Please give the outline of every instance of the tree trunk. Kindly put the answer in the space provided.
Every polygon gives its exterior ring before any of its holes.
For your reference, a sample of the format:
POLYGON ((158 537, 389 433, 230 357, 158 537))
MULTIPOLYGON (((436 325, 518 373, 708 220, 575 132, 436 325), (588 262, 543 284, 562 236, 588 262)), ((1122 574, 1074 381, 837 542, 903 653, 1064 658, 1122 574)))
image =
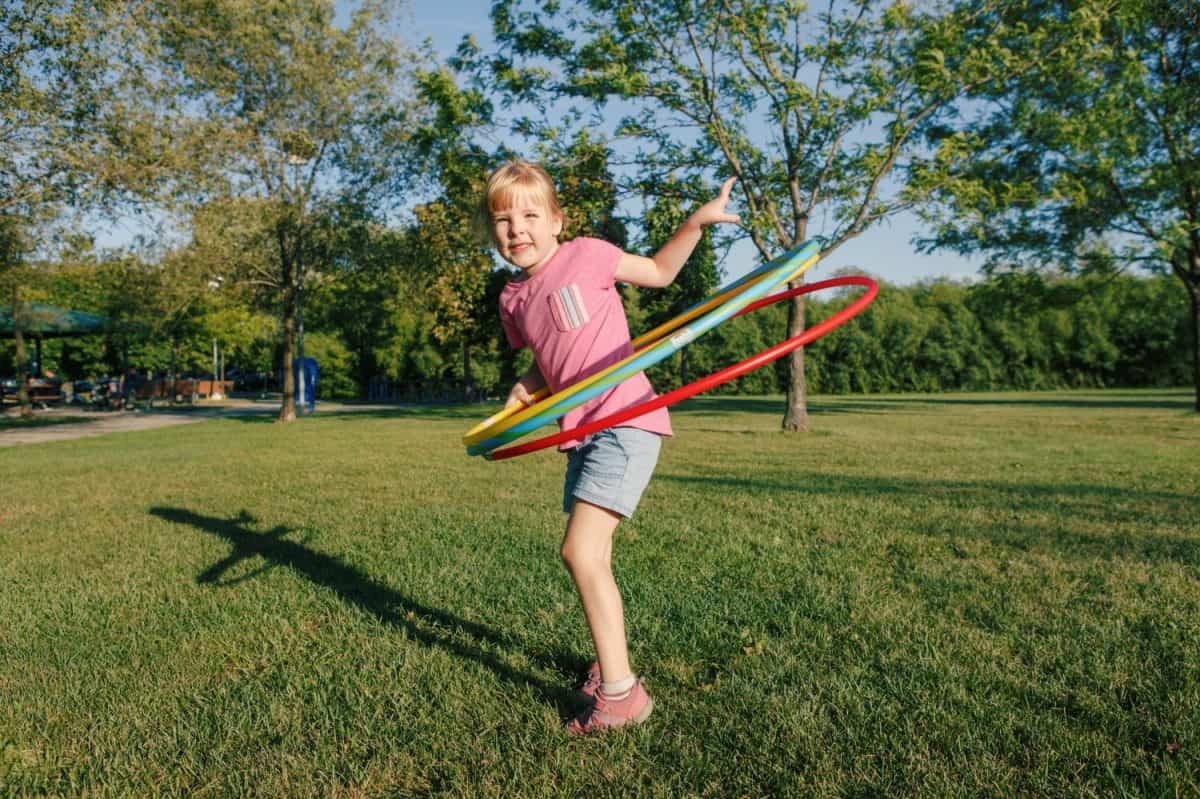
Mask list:
POLYGON ((361 398, 366 399, 370 397, 370 389, 371 379, 377 375, 378 371, 374 358, 371 343, 365 334, 360 334, 356 339, 357 363, 361 398))
POLYGON ((1194 392, 1194 410, 1200 414, 1200 252, 1191 252, 1190 257, 1190 271, 1181 274, 1189 295, 1191 311, 1191 357, 1194 392))
POLYGON ((464 392, 466 401, 472 401, 473 397, 473 379, 471 371, 471 365, 469 347, 468 343, 464 337, 462 345, 463 370, 464 378, 464 392))
POLYGON ((295 355, 297 328, 297 322, 293 291, 287 289, 284 313, 284 334, 281 382, 282 396, 282 401, 280 413, 278 417, 278 422, 291 422, 296 419, 295 390, 293 363, 295 355))
POLYGON ((12 310, 13 328, 16 351, 18 391, 18 400, 20 408, 20 419, 33 419, 32 406, 25 373, 26 369, 26 353, 23 333, 21 329, 20 298, 19 286, 14 283, 12 295, 12 310))
MULTIPOLYGON (((283 293, 284 297, 283 320, 284 335, 281 382, 282 400, 278 421, 286 423, 296 421, 295 388, 293 362, 295 358, 298 324, 298 310, 299 294, 293 265, 289 262, 284 248, 282 258, 283 293)), ((286 238, 281 236, 281 249, 286 238)))
MULTIPOLYGON (((790 432, 807 432, 809 428, 805 371, 804 348, 802 347, 793 351, 788 357, 788 381, 786 399, 787 408, 781 429, 790 432)), ((789 338, 799 335, 805 328, 805 315, 804 296, 796 296, 789 302, 788 329, 787 334, 789 338)), ((803 284, 802 278, 788 284, 790 288, 797 288, 803 284)))

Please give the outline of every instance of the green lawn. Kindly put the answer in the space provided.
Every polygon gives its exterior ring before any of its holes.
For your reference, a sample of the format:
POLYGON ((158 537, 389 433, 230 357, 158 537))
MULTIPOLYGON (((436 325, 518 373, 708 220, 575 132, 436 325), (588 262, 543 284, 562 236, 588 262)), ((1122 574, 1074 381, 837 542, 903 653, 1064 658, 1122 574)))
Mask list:
POLYGON ((615 560, 627 607, 633 658, 659 703, 648 725, 599 739, 569 740, 560 731, 573 706, 569 689, 589 657, 588 634, 558 554, 562 457, 548 452, 496 464, 463 456, 459 436, 494 407, 327 414, 286 427, 250 418, 0 450, 0 796, 609 796, 613 797, 964 796, 1197 796, 1200 784, 1200 424, 1186 390, 814 398, 812 434, 782 435, 780 399, 701 398, 672 411, 676 429, 637 517, 618 532, 615 560))

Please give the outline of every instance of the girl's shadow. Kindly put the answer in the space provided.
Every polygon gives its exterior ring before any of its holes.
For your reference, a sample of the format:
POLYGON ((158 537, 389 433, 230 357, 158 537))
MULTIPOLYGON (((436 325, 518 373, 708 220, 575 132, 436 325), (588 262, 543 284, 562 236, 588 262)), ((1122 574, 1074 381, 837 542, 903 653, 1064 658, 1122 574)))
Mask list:
MULTIPOLYGON (((191 526, 224 539, 232 545, 231 553, 199 574, 196 582, 218 585, 234 585, 276 566, 286 566, 313 582, 332 590, 342 599, 368 612, 384 623, 405 630, 410 638, 483 664, 504 680, 519 686, 532 686, 566 718, 575 712, 573 691, 560 685, 551 685, 531 674, 515 670, 495 655, 461 640, 464 634, 482 642, 512 650, 522 643, 484 626, 420 604, 333 557, 286 539, 289 528, 278 526, 266 532, 256 532, 257 520, 245 510, 232 520, 206 516, 181 508, 155 507, 150 509, 151 514, 172 523, 191 526), (262 557, 267 564, 252 572, 232 580, 221 580, 221 575, 243 559, 262 557)), ((526 649, 522 653, 543 667, 573 675, 583 672, 587 664, 579 657, 560 651, 539 652, 526 649)))

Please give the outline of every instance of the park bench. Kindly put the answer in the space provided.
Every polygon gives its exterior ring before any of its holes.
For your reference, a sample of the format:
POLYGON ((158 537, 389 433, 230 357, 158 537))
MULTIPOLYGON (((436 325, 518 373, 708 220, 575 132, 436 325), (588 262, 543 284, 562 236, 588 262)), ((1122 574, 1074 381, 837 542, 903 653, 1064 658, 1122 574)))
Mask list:
POLYGON ((27 388, 31 404, 44 408, 52 404, 60 404, 64 399, 64 395, 60 387, 52 385, 34 385, 27 388))
POLYGON ((135 393, 136 400, 145 400, 152 408, 155 400, 165 400, 169 403, 179 401, 192 403, 200 399, 206 399, 212 396, 214 388, 227 397, 233 389, 233 381, 218 381, 181 378, 171 383, 163 378, 145 382, 138 387, 135 393))

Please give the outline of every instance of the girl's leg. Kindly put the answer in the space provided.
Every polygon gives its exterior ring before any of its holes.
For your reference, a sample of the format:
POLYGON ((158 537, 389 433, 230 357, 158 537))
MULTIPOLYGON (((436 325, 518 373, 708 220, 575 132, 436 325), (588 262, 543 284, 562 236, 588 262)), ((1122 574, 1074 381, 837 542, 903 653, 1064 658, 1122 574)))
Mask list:
POLYGON ((623 603, 611 568, 613 535, 621 517, 610 511, 577 498, 569 518, 561 550, 561 555, 578 591, 595 647, 603 681, 611 683, 621 681, 632 676, 628 655, 623 615, 623 603))

